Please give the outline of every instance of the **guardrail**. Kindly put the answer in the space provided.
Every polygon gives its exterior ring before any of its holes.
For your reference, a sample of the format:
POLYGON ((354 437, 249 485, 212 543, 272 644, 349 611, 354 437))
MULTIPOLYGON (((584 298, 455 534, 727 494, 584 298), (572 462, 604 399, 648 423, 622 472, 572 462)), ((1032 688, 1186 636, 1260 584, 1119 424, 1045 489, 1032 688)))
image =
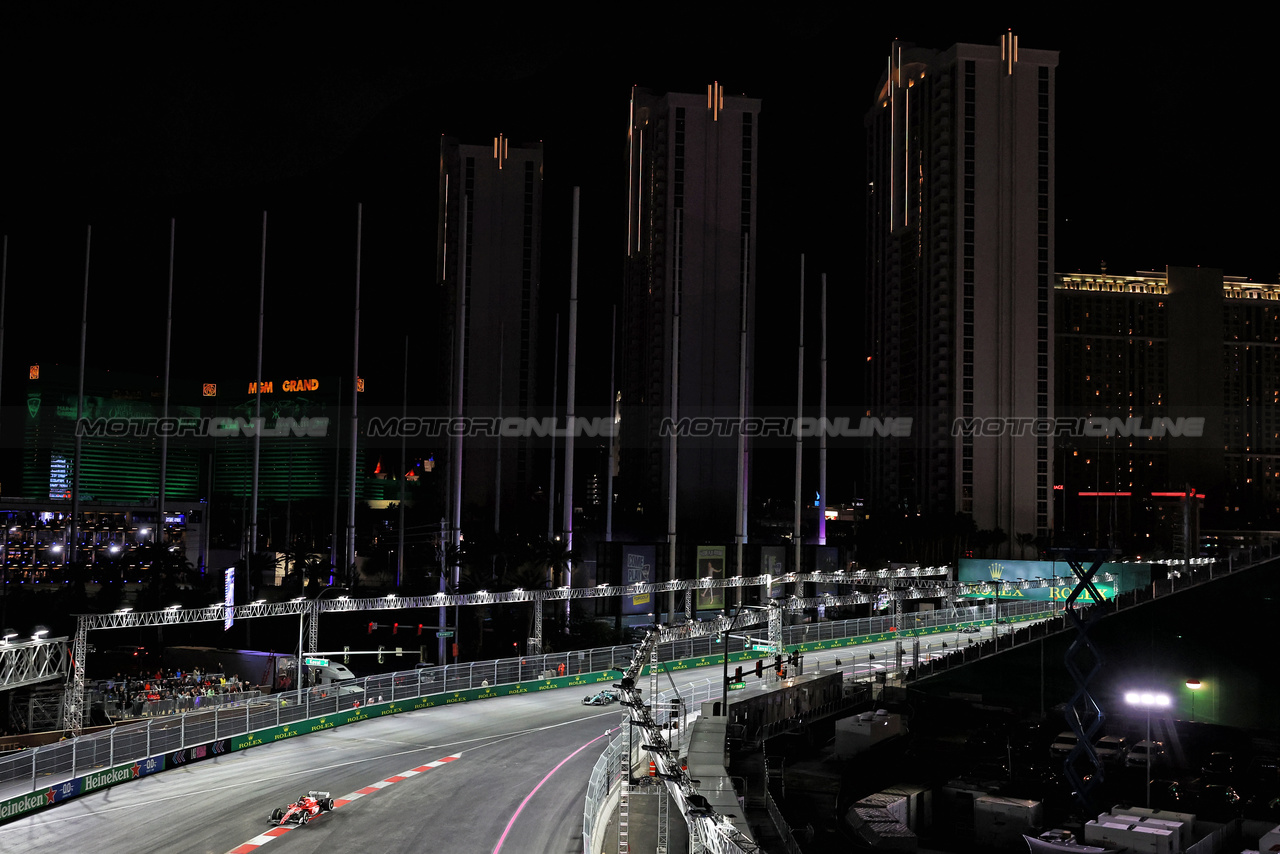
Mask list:
POLYGON ((767 813, 782 841, 786 854, 804 854, 795 838, 792 830, 766 787, 764 795, 767 813))
MULTIPOLYGON (((57 784, 88 772, 169 753, 270 727, 279 727, 319 714, 353 708, 353 704, 441 696, 441 704, 577 685, 590 685, 605 678, 600 673, 627 665, 634 651, 630 645, 442 666, 368 677, 341 687, 315 688, 259 697, 241 697, 219 707, 151 717, 105 731, 0 756, 0 798, 57 784)), ((895 627, 888 616, 784 627, 784 645, 805 647, 855 637, 877 637, 895 627)), ((699 666, 711 659, 721 660, 726 650, 714 637, 696 637, 660 644, 659 659, 677 669, 699 666)), ((974 606, 943 612, 927 612, 912 631, 917 634, 940 632, 954 621, 990 619, 994 608, 974 606)), ((746 641, 730 637, 727 651, 740 659, 760 656, 748 649, 752 641, 764 642, 764 631, 757 631, 746 641)), ((1001 614, 1030 613, 1044 603, 1024 602, 1001 605, 1001 614)), ((712 697, 711 687, 703 687, 704 695, 689 695, 689 703, 712 697)))
POLYGON ((625 773, 628 745, 627 734, 624 732, 615 737, 607 746, 593 767, 588 783, 584 813, 583 828, 584 851, 589 854, 609 849, 602 837, 608 823, 608 818, 612 813, 625 773))

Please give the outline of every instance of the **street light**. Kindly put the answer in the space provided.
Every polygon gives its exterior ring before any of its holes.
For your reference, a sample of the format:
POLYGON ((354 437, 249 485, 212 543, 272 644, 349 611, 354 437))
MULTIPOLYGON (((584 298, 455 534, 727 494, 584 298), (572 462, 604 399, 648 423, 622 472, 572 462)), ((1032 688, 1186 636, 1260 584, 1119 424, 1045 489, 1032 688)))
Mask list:
POLYGON ((1185 684, 1187 688, 1191 690, 1191 721, 1195 722, 1194 700, 1196 691, 1200 690, 1204 685, 1198 680, 1193 679, 1191 680, 1187 680, 1185 684))
POLYGON ((1146 715, 1146 745, 1147 749, 1146 776, 1146 806, 1149 810, 1151 806, 1150 790, 1152 747, 1150 725, 1152 709, 1168 709, 1171 703, 1170 697, 1166 694, 1155 693, 1147 691, 1140 692, 1128 692, 1123 696, 1126 703, 1137 708, 1145 709, 1146 715))

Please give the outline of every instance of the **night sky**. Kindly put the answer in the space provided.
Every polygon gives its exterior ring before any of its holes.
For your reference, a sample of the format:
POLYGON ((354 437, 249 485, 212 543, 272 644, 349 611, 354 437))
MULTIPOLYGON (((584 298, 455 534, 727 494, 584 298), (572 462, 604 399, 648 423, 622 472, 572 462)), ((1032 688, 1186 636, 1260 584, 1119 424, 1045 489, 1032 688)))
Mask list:
MULTIPOLYGON (((1280 281, 1264 94, 1270 71, 1228 23, 1063 25, 1035 18, 890 18, 826 8, 741 21, 745 7, 709 15, 655 6, 625 9, 637 22, 605 25, 603 13, 497 5, 466 16, 323 18, 305 6, 276 11, 221 6, 175 19, 170 11, 0 12, 0 60, 3 70, 0 230, 9 235, 8 298, 1 404, 20 408, 26 365, 77 362, 86 226, 93 224, 88 341, 91 361, 102 368, 157 375, 162 372, 170 216, 177 218, 174 377, 253 377, 263 209, 267 209, 267 376, 335 376, 350 373, 357 201, 364 203, 362 369, 373 402, 399 403, 404 337, 411 337, 413 402, 432 403, 448 379, 427 355, 436 329, 434 278, 439 136, 484 144, 497 135, 545 144, 543 292, 547 360, 555 310, 567 311, 572 186, 582 186, 579 412, 608 395, 609 312, 621 284, 626 122, 630 86, 700 93, 711 80, 760 99, 758 404, 793 404, 798 255, 806 252, 810 274, 810 342, 817 344, 817 273, 830 274, 831 405, 860 403, 863 168, 863 122, 893 37, 944 50, 956 40, 991 45, 1011 25, 1025 48, 1057 49, 1057 270, 1125 273, 1172 264, 1215 266, 1263 281, 1280 281)), ((11 496, 18 436, 0 436, 0 477, 11 496)), ((832 480, 834 501, 855 488, 832 480)))

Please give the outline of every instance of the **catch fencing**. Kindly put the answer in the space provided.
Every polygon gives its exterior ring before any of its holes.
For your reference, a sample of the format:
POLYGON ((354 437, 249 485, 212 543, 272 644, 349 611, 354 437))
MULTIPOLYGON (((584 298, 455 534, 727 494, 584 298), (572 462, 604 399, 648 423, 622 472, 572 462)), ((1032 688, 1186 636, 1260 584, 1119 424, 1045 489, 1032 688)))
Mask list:
MULTIPOLYGON (((242 696, 215 708, 156 715, 56 743, 0 755, 0 799, 52 785, 105 768, 301 720, 313 716, 352 708, 354 703, 391 701, 625 668, 634 653, 632 646, 619 646, 429 667, 368 677, 351 683, 264 696, 242 696)), ((883 634, 895 629, 892 617, 873 617, 783 627, 784 646, 883 634)), ((937 632, 957 622, 990 620, 995 616, 993 606, 974 606, 912 615, 911 633, 937 632)), ((665 662, 724 655, 726 646, 713 635, 659 644, 658 659, 665 662)), ((739 652, 767 641, 767 629, 762 627, 727 639, 728 653, 739 652)), ((1045 603, 1027 602, 1001 603, 1000 615, 1007 618, 1042 611, 1045 603)))

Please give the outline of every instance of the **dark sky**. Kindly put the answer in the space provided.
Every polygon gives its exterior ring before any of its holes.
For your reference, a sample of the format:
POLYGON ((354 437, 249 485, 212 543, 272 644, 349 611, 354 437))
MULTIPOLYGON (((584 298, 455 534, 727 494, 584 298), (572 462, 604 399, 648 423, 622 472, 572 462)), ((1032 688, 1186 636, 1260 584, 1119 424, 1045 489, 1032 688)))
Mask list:
MULTIPOLYGON (((76 362, 87 224, 93 224, 88 349, 96 365, 158 375, 162 369, 169 217, 177 217, 174 376, 251 378, 254 369, 262 210, 269 210, 266 375, 349 375, 357 201, 365 204, 361 370, 374 393, 398 402, 404 336, 412 338, 411 384, 428 396, 441 371, 426 355, 436 329, 433 293, 438 142, 441 133, 484 144, 496 134, 545 144, 544 317, 566 305, 571 187, 582 186, 581 346, 608 353, 608 316, 620 278, 627 102, 630 85, 699 92, 712 80, 761 99, 759 257, 762 379, 772 361, 794 365, 797 257, 806 252, 809 272, 830 274, 833 403, 858 403, 851 372, 863 359, 861 301, 864 117, 893 37, 941 49, 957 41, 991 44, 1011 25, 1025 48, 1057 49, 1057 269, 1096 270, 1103 259, 1112 273, 1196 263, 1278 282, 1265 86, 1271 76, 1229 22, 1049 24, 1040 17, 877 18, 831 6, 744 20, 742 10, 700 14, 672 5, 635 24, 617 24, 587 7, 540 9, 499 4, 467 15, 323 17, 303 5, 264 13, 247 6, 172 12, 173 7, 128 11, 0 12, 1 228, 10 236, 3 406, 21 406, 21 380, 29 363, 76 362)), ((580 358, 579 399, 608 390, 608 358, 580 358)), ((756 391, 760 402, 794 400, 790 368, 756 391)))

